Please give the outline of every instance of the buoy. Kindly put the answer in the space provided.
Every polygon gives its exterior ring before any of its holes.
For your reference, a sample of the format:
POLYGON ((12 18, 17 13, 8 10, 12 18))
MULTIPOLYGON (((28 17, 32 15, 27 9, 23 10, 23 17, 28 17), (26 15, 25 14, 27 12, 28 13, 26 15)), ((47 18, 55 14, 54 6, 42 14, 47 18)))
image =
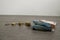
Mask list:
POLYGON ((21 26, 22 25, 19 21, 18 25, 21 26))
POLYGON ((24 23, 22 22, 18 22, 19 27, 20 26, 24 25, 24 23))
POLYGON ((5 26, 11 25, 9 24, 5 24, 5 26))
POLYGON ((17 24, 14 22, 10 24, 13 26, 17 24))
POLYGON ((31 25, 31 23, 30 22, 27 22, 26 21, 25 26, 30 27, 31 25))

